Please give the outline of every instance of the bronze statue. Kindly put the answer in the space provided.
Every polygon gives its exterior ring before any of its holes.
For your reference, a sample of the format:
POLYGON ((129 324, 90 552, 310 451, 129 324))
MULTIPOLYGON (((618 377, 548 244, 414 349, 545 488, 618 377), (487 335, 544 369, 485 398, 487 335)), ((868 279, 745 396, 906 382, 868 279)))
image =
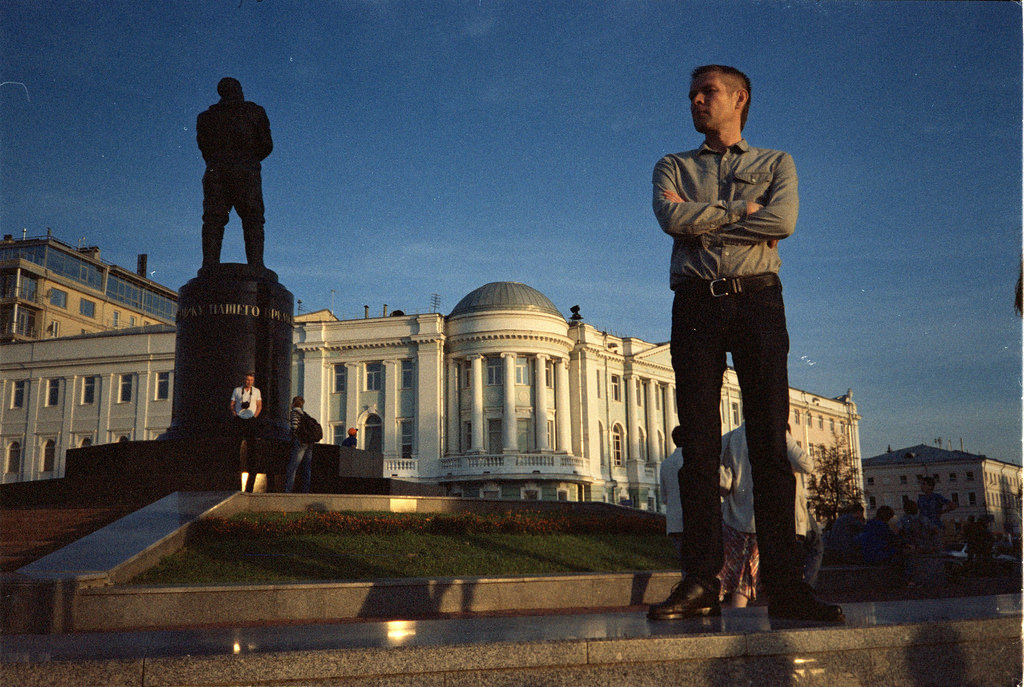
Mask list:
POLYGON ((261 161, 271 153, 273 146, 267 114, 261 106, 245 100, 240 81, 226 76, 217 85, 220 101, 198 115, 196 127, 197 142, 207 166, 203 179, 204 196, 202 238, 203 268, 219 264, 223 233, 233 206, 241 221, 248 265, 255 268, 263 269, 264 215, 261 182, 261 161))

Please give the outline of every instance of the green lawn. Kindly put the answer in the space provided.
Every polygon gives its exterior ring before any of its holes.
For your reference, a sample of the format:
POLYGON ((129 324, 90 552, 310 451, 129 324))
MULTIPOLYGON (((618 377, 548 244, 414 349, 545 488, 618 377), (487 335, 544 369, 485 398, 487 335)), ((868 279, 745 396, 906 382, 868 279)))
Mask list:
POLYGON ((673 569, 679 565, 669 539, 650 527, 639 528, 613 519, 603 523, 590 518, 575 527, 573 520, 560 518, 554 528, 541 515, 525 529, 534 529, 537 522, 545 524, 540 529, 571 530, 540 534, 494 530, 494 523, 479 518, 467 524, 466 516, 386 516, 387 527, 365 526, 374 517, 378 526, 382 516, 369 514, 351 529, 381 529, 386 531, 317 531, 325 529, 308 515, 291 517, 272 514, 264 516, 244 516, 207 527, 182 550, 132 580, 131 584, 253 583, 314 580, 348 580, 378 578, 521 575, 551 573, 673 569), (430 520, 429 529, 440 531, 424 531, 423 522, 430 520))

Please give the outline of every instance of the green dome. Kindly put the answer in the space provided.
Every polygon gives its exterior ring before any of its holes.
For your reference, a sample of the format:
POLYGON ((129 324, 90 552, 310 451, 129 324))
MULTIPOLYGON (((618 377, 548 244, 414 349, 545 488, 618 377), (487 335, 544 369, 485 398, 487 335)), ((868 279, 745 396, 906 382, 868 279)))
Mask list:
POLYGON ((536 289, 518 282, 493 282, 480 287, 465 296, 450 313, 449 317, 489 311, 501 311, 514 310, 519 311, 552 314, 564 319, 561 313, 549 299, 536 289))

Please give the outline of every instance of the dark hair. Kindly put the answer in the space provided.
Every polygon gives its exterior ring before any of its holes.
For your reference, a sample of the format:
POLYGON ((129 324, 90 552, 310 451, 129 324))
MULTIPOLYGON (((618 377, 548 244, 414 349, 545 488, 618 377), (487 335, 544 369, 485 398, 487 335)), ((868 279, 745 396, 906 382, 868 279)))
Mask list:
POLYGON ((930 476, 926 476, 921 479, 922 484, 928 484, 934 487, 936 483, 934 478, 930 476))
POLYGON ((671 436, 674 443, 677 447, 681 445, 684 437, 684 433, 682 427, 677 425, 671 432, 671 436))
POLYGON ((732 78, 735 81, 740 82, 736 85, 745 89, 749 95, 741 113, 741 130, 745 125, 748 116, 751 97, 752 93, 750 80, 748 76, 739 70, 730 66, 714 64, 700 66, 694 69, 691 75, 691 81, 695 80, 699 77, 709 73, 716 72, 732 78))
POLYGON ((886 521, 890 520, 894 515, 894 510, 890 506, 884 505, 878 508, 876 512, 876 516, 879 520, 886 521))
POLYGON ((302 408, 304 405, 304 398, 301 396, 295 396, 292 401, 291 407, 297 407, 302 408))

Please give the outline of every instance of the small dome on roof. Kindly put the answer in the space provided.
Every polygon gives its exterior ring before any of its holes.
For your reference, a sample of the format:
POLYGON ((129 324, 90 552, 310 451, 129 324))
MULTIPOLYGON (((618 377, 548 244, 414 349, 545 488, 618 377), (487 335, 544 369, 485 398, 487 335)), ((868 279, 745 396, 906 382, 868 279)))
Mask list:
POLYGON ((449 315, 451 317, 486 311, 519 310, 526 312, 535 312, 551 314, 564 319, 561 313, 549 299, 536 289, 518 282, 493 282, 478 288, 467 295, 456 305, 449 315))

